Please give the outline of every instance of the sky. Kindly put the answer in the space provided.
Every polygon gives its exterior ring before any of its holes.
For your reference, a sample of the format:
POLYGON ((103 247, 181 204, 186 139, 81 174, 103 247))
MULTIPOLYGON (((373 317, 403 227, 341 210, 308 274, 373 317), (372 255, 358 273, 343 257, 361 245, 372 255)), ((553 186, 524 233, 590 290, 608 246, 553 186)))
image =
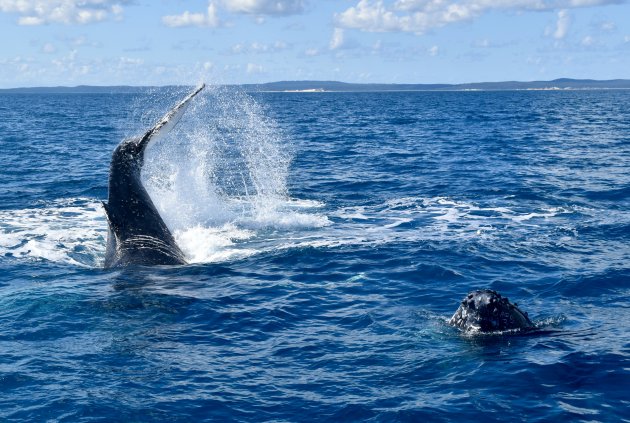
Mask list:
POLYGON ((329 80, 366 83, 447 83, 549 80, 562 77, 598 79, 630 78, 630 0, 104 0, 0 0, 0 88, 39 86, 196 84, 201 81, 231 84, 294 80, 329 80))

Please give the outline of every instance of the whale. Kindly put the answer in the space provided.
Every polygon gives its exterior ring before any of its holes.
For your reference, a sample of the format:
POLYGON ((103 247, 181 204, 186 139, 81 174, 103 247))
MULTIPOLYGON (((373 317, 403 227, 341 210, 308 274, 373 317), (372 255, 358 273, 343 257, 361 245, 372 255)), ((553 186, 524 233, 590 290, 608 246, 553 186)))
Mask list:
POLYGON ((525 331, 534 329, 534 325, 530 319, 527 313, 520 310, 516 303, 511 303, 507 297, 504 297, 496 291, 489 289, 483 289, 470 292, 461 302, 458 308, 451 318, 448 323, 466 333, 485 333, 515 331, 525 331))
POLYGON ((181 265, 186 264, 185 256, 158 211, 141 181, 141 174, 147 148, 168 133, 179 121, 195 96, 204 89, 205 84, 201 84, 176 105, 161 119, 141 136, 126 139, 119 143, 112 154, 109 175, 108 199, 103 204, 108 224, 107 240, 104 264, 105 268, 123 267, 133 265, 181 265))

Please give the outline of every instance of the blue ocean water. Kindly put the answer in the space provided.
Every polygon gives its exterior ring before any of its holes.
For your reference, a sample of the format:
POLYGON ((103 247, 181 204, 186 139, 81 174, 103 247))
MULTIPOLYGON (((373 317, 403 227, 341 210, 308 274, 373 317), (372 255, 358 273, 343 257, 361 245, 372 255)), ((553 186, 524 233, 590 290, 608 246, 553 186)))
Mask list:
POLYGON ((102 270, 107 225, 100 202, 107 198, 108 167, 112 150, 120 140, 150 126, 187 91, 170 88, 134 94, 0 94, 0 421, 458 421, 630 421, 630 91, 343 93, 245 93, 219 88, 208 89, 172 134, 151 151, 143 173, 144 184, 192 264, 185 266, 102 270), (486 287, 496 289, 528 311, 540 330, 524 335, 466 336, 445 324, 467 292, 486 287))

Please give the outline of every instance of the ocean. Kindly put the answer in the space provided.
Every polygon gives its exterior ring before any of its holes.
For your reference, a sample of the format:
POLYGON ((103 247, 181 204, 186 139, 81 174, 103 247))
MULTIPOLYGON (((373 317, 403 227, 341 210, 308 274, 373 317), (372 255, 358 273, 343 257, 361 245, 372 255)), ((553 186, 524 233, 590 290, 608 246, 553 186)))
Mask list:
POLYGON ((72 94, 0 93, 0 421, 100 422, 299 421, 630 421, 630 90, 552 91, 334 93, 246 93, 232 88, 210 87, 193 104, 178 126, 147 153, 142 180, 190 263, 186 266, 103 269, 107 224, 101 202, 107 199, 108 171, 112 150, 125 137, 141 134, 189 91, 185 86, 130 93, 72 94), (446 323, 467 293, 480 288, 494 288, 529 313, 538 330, 521 334, 465 335, 446 323))

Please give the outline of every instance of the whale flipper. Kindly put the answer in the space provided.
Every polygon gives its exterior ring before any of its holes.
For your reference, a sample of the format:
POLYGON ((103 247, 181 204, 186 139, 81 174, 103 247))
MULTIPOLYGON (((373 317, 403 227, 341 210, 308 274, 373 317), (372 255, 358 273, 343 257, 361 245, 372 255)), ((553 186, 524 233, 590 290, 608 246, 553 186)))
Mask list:
POLYGON ((141 181, 141 171, 144 161, 144 155, 148 146, 170 131, 179 121, 193 98, 204 89, 206 84, 202 84, 174 107, 153 127, 140 137, 123 140, 113 152, 110 168, 108 201, 104 206, 109 228, 105 260, 105 268, 136 264, 143 265, 174 265, 186 263, 184 255, 157 210, 141 181))
POLYGON ((146 132, 139 142, 139 147, 145 151, 149 144, 158 140, 164 135, 171 131, 179 121, 187 109, 192 99, 205 88, 205 84, 201 84, 185 98, 174 107, 152 128, 146 132))

